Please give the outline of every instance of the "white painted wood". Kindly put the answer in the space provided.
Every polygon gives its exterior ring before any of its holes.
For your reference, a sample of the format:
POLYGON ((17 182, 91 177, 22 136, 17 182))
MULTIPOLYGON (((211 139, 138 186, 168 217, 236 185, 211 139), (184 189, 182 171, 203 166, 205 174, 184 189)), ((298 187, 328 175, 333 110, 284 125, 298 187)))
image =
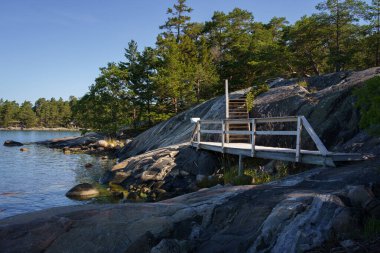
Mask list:
POLYGON ((256 124, 255 119, 252 119, 251 124, 251 157, 254 157, 255 155, 255 149, 256 133, 256 124))
POLYGON ((221 130, 201 130, 199 131, 203 134, 223 134, 223 131, 221 130))
POLYGON ((201 124, 221 124, 224 122, 221 120, 203 120, 199 121, 201 124))
POLYGON ((297 131, 256 131, 256 135, 278 135, 291 136, 295 136, 297 135, 297 131))
POLYGON ((300 157, 301 141, 301 136, 302 126, 301 117, 298 117, 297 124, 297 131, 296 148, 296 162, 299 162, 300 161, 300 157))
POLYGON ((328 152, 327 148, 324 145, 313 129, 310 124, 304 116, 301 116, 302 124, 314 142, 316 144, 317 148, 323 156, 326 156, 328 152))
POLYGON ((290 116, 288 117, 280 117, 262 118, 255 118, 257 124, 258 123, 274 123, 291 122, 297 122, 297 117, 290 116))
POLYGON ((197 123, 197 143, 199 144, 201 141, 201 134, 200 129, 201 125, 199 120, 197 123))
POLYGON ((226 107, 226 117, 228 120, 229 116, 229 98, 228 83, 228 79, 226 79, 225 82, 225 97, 226 103, 225 101, 226 107))
POLYGON ((242 176, 243 174, 243 158, 242 160, 243 156, 241 155, 239 155, 239 165, 238 176, 242 176))
POLYGON ((242 131, 236 130, 232 130, 230 131, 225 131, 226 134, 235 135, 251 135, 252 133, 252 131, 248 131, 246 130, 242 131))
POLYGON ((223 121, 222 126, 222 132, 221 136, 222 142, 222 152, 224 153, 225 136, 225 131, 226 133, 225 128, 225 121, 223 121))

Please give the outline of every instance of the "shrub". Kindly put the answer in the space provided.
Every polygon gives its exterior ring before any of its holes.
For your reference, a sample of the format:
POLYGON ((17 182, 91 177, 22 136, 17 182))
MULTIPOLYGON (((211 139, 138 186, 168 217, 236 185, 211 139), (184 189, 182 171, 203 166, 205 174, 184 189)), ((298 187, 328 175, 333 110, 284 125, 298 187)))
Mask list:
POLYGON ((365 129, 368 133, 376 136, 380 136, 380 76, 376 76, 366 81, 363 87, 355 90, 353 93, 357 98, 356 106, 359 108, 361 117, 360 122, 360 128, 365 129))
POLYGON ((303 81, 299 81, 298 84, 300 86, 306 88, 308 87, 308 83, 304 80, 303 81))
POLYGON ((269 86, 268 85, 264 83, 264 84, 259 85, 256 87, 251 89, 248 93, 246 97, 246 104, 247 108, 249 111, 253 109, 254 103, 254 98, 263 93, 268 91, 269 90, 269 86))

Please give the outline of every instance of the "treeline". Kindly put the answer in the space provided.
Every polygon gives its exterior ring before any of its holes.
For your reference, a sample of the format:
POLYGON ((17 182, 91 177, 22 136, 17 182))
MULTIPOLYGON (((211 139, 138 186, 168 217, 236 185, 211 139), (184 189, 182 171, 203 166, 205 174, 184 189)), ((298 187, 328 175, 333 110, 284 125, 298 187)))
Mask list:
POLYGON ((0 127, 23 127, 27 128, 36 127, 45 127, 49 128, 60 127, 75 127, 76 123, 72 110, 77 100, 75 97, 70 97, 70 101, 65 101, 61 98, 57 100, 53 98, 49 100, 42 98, 39 99, 33 104, 27 100, 21 104, 16 103, 18 102, 0 99, 0 127))
POLYGON ((80 113, 77 118, 84 126, 97 129, 105 129, 111 132, 125 125, 131 125, 135 127, 150 125, 163 120, 194 105, 224 92, 222 79, 230 79, 230 90, 255 86, 259 88, 264 85, 265 80, 275 77, 301 77, 345 70, 355 70, 378 66, 380 62, 380 0, 373 0, 370 5, 358 0, 327 0, 317 5, 315 14, 303 17, 292 25, 284 17, 273 17, 269 23, 257 22, 249 11, 237 8, 229 13, 215 12, 209 21, 202 23, 191 22, 190 14, 192 10, 184 0, 178 0, 174 7, 167 10, 168 18, 160 27, 163 31, 158 35, 155 47, 149 47, 139 50, 136 41, 131 41, 125 51, 125 61, 117 63, 110 63, 101 69, 101 73, 89 90, 78 102, 77 109, 80 113))
POLYGON ((309 16, 304 16, 292 25, 283 17, 274 17, 267 23, 257 22, 249 11, 236 8, 228 13, 215 11, 211 19, 203 23, 192 22, 190 15, 193 9, 187 5, 185 0, 177 0, 177 4, 167 10, 168 18, 160 27, 162 32, 158 34, 155 46, 139 49, 136 41, 130 41, 125 51, 125 60, 117 63, 113 62, 100 69, 101 73, 87 93, 77 101, 49 100, 40 99, 33 105, 28 102, 18 105, 14 102, 0 101, 0 126, 6 126, 17 120, 25 126, 43 126, 47 127, 66 126, 73 124, 86 128, 90 128, 112 133, 125 126, 144 128, 166 119, 198 103, 223 93, 223 79, 229 79, 231 91, 253 86, 256 92, 264 87, 266 80, 276 77, 290 78, 317 75, 344 70, 358 70, 380 65, 380 0, 374 0, 369 4, 359 0, 326 0, 316 6, 316 13, 309 16))

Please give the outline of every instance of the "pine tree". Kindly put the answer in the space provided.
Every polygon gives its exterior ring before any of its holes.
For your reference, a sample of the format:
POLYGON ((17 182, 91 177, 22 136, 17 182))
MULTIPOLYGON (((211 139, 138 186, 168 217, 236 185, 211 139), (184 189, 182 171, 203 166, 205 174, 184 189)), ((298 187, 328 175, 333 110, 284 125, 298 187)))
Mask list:
POLYGON ((358 21, 364 14, 366 4, 360 0, 327 0, 319 4, 318 4, 316 8, 321 11, 320 18, 324 20, 329 26, 330 34, 330 59, 334 67, 336 72, 341 71, 350 59, 353 47, 350 47, 351 43, 352 34, 354 34, 357 27, 352 24, 358 21))
POLYGON ((28 128, 33 127, 36 125, 36 115, 32 107, 33 107, 32 103, 28 101, 24 101, 21 105, 19 109, 18 118, 20 122, 21 126, 26 127, 28 128))
POLYGON ((177 31, 176 32, 176 42, 179 43, 181 35, 186 28, 186 24, 191 20, 190 16, 187 16, 186 13, 191 13, 193 9, 187 6, 186 4, 186 0, 177 0, 177 4, 175 4, 173 8, 168 8, 167 13, 168 14, 172 16, 168 18, 168 19, 164 25, 160 26, 160 29, 166 29, 169 33, 173 33, 173 30, 177 31))

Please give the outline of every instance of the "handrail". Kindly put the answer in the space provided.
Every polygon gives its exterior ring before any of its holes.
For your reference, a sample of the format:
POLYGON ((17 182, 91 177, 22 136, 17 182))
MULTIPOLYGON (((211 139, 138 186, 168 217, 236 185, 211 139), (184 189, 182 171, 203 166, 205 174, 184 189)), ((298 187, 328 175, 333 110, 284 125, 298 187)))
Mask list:
POLYGON ((265 135, 292 136, 296 136, 296 144, 295 161, 298 162, 302 160, 301 147, 301 137, 302 129, 305 129, 313 141, 322 156, 326 156, 329 152, 304 116, 290 116, 288 117, 258 118, 240 119, 207 120, 199 120, 196 125, 194 133, 192 137, 192 142, 194 142, 195 135, 197 138, 196 143, 198 143, 198 149, 201 142, 201 134, 220 134, 222 138, 221 139, 222 152, 224 152, 225 144, 229 143, 228 136, 231 135, 250 135, 251 152, 251 156, 255 157, 256 136, 265 135), (257 131, 256 128, 257 124, 268 123, 282 123, 285 122, 297 122, 297 129, 294 131, 257 131), (230 130, 225 126, 227 125, 240 124, 249 124, 249 130, 230 130), (210 124, 221 124, 221 130, 207 130, 201 129, 201 125, 207 125, 210 124))

